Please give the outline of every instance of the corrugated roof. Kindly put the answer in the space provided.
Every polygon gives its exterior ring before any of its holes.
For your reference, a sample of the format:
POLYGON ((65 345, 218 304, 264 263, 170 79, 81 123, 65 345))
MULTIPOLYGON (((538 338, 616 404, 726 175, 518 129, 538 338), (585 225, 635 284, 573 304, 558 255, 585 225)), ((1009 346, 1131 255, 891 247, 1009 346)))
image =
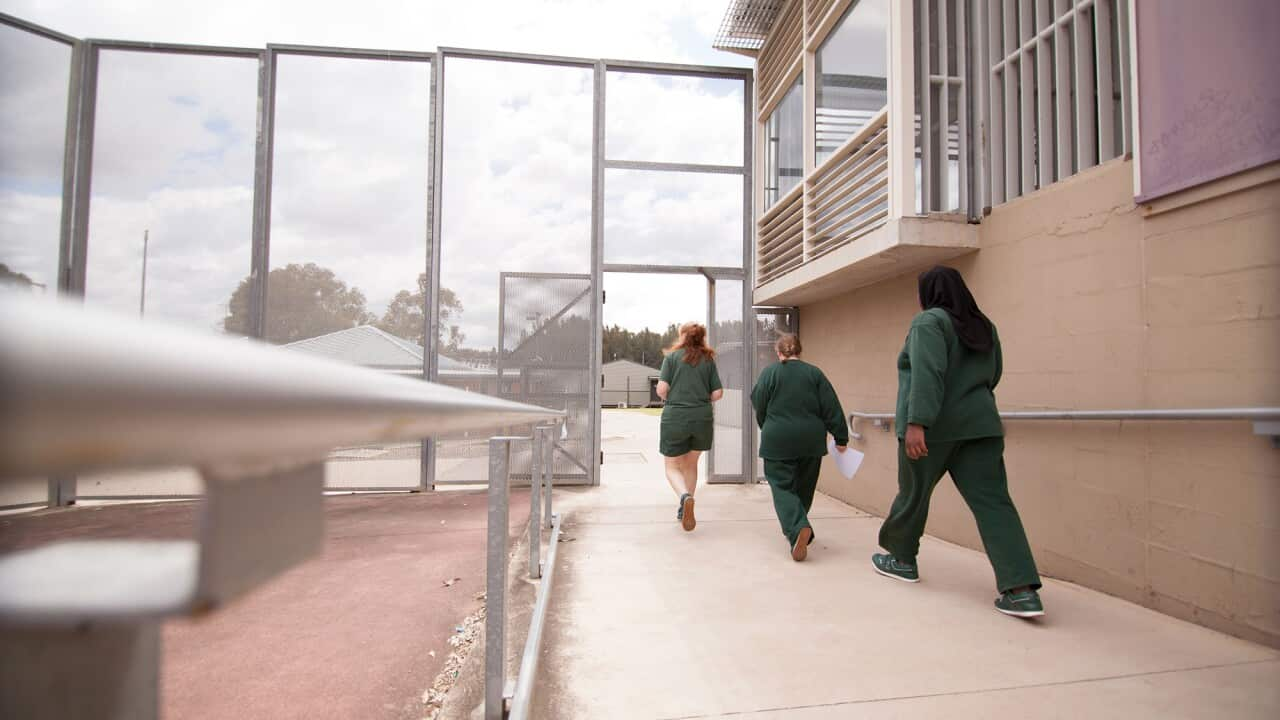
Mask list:
POLYGON ((644 373, 655 376, 659 374, 659 369, 654 368, 629 360, 621 359, 605 363, 602 367, 602 372, 621 371, 630 374, 639 374, 644 373))
MULTIPOLYGON (((357 365, 396 372, 412 372, 421 371, 423 360, 423 348, 416 343, 386 332, 372 325, 362 325, 287 344, 283 347, 313 355, 334 359, 357 365)), ((442 375, 463 375, 492 374, 485 370, 471 367, 446 355, 439 355, 439 370, 442 375)))
POLYGON ((730 0, 719 29, 713 41, 713 48, 753 56, 761 48, 786 0, 730 0))

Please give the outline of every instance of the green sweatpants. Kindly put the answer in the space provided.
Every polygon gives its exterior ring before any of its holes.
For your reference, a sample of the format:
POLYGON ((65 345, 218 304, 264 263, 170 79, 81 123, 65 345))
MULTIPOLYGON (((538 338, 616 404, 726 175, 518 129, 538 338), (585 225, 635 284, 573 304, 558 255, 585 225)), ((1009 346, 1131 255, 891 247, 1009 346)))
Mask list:
POLYGON ((898 443, 899 491, 879 532, 879 544, 902 561, 914 563, 925 527, 932 492, 944 473, 949 472, 958 490, 973 514, 986 552, 992 565, 1000 592, 1023 586, 1041 588, 1041 583, 1023 526, 1008 491, 1006 471, 1003 456, 1004 440, 1002 436, 944 443, 930 442, 927 456, 914 461, 907 457, 903 440, 898 443))
POLYGON ((810 526, 807 514, 812 505, 821 466, 822 456, 787 459, 764 459, 764 472, 771 489, 775 511, 789 545, 793 546, 801 529, 810 526))

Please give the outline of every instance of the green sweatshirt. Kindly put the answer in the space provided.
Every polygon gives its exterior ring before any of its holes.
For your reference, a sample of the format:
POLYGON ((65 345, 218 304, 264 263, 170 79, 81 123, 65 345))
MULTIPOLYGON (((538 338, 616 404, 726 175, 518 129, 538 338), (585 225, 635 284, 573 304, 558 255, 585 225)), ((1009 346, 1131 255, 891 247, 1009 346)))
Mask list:
POLYGON ((716 364, 712 359, 704 358, 695 366, 683 361, 685 352, 682 347, 664 356, 660 371, 660 379, 670 386, 662 413, 663 419, 700 420, 713 420, 713 410, 709 394, 723 388, 716 364))
POLYGON ((1002 373, 1002 358, 1000 342, 993 323, 993 349, 985 353, 971 351, 960 342, 949 315, 940 307, 916 314, 897 362, 899 381, 896 414, 896 431, 899 438, 904 438, 908 423, 925 426, 926 441, 942 442, 1004 435, 993 393, 1002 373))
POLYGON ((830 432, 837 445, 848 445, 848 428, 842 407, 832 386, 821 370, 800 360, 793 359, 773 364, 763 370, 752 391, 751 398, 758 426, 762 430, 759 457, 775 460, 822 456, 827 454, 826 435, 830 432))

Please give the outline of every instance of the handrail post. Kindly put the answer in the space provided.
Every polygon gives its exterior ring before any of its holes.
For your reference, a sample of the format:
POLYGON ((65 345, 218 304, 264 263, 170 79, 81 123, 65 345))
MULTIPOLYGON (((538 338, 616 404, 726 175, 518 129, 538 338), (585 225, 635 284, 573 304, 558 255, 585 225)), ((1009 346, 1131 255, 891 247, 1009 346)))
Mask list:
POLYGON ((541 578, 540 552, 541 519, 539 514, 541 510, 541 492, 544 454, 543 448, 548 439, 548 429, 544 426, 534 426, 532 434, 531 461, 530 466, 530 513, 528 523, 529 565, 529 575, 531 579, 541 578))
POLYGON ((493 437, 489 441, 487 540, 486 616, 484 714, 485 720, 502 720, 504 716, 505 602, 509 508, 509 478, 511 438, 493 437))
MULTIPOLYGON (((553 499, 552 495, 554 472, 554 454, 556 438, 562 426, 561 421, 547 428, 547 441, 542 449, 544 453, 542 466, 544 487, 543 491, 544 499, 544 508, 543 517, 545 521, 545 527, 549 529, 553 527, 553 499)), ((551 542, 555 542, 554 536, 551 542)))

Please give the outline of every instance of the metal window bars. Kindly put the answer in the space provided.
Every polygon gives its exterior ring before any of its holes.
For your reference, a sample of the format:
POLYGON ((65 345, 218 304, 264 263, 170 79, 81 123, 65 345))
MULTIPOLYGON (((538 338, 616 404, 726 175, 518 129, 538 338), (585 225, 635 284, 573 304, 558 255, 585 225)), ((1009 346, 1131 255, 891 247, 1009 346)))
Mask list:
MULTIPOLYGON (((997 205, 1029 193, 1131 151, 1130 89, 1128 83, 1128 3, 1123 0, 979 0, 973 8, 971 28, 983 38, 972 46, 985 46, 985 57, 975 51, 975 64, 986 68, 982 85, 987 97, 986 110, 989 125, 986 196, 988 205, 997 205)), ((963 2, 968 0, 921 0, 930 3, 963 2)))

